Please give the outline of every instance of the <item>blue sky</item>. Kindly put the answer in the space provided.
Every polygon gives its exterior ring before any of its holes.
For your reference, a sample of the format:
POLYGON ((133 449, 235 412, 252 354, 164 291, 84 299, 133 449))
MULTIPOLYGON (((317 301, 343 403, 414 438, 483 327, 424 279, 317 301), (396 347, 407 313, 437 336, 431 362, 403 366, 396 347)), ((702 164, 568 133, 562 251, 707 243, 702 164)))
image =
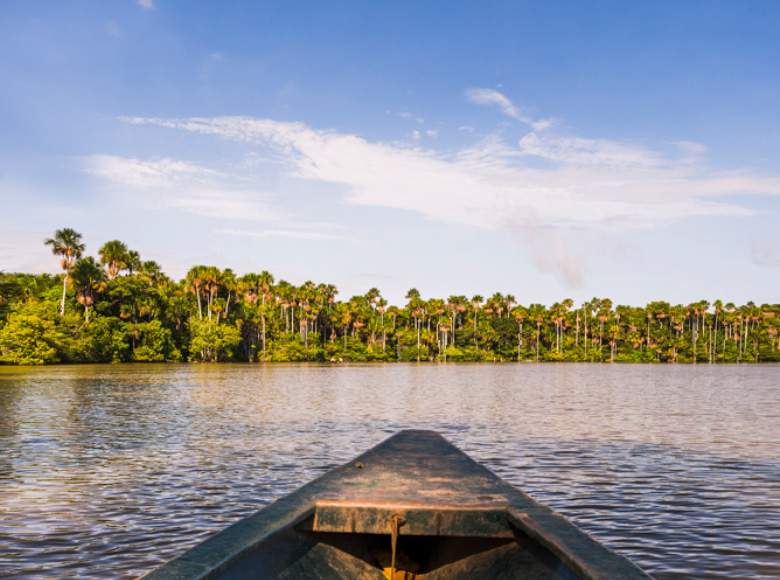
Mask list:
POLYGON ((780 6, 775 2, 242 2, 127 0, 112 2, 4 2, 0 10, 0 270, 55 273, 58 262, 41 243, 58 228, 71 227, 83 233, 91 254, 106 240, 119 238, 178 278, 193 264, 212 264, 242 272, 266 270, 293 283, 308 281, 335 283, 345 297, 377 286, 395 303, 414 285, 426 296, 512 293, 523 303, 608 297, 619 303, 713 299, 780 303, 780 164, 780 6))

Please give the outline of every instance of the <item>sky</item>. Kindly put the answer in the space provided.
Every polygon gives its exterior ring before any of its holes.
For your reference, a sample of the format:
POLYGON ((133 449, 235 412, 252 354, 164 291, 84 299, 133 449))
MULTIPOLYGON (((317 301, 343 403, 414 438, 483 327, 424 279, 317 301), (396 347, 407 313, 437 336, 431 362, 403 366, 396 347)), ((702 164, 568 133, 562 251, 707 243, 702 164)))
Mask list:
POLYGON ((780 304, 780 34, 780 6, 777 2, 669 1, 304 2, 137 0, 56 2, 42 1, 0 3, 0 270, 58 273, 59 263, 42 241, 66 226, 82 233, 90 256, 106 241, 119 238, 177 280, 196 264, 230 267, 238 274, 265 270, 292 283, 333 283, 343 299, 376 286, 394 304, 415 286, 424 298, 511 293, 523 304, 610 297, 617 305, 710 300, 780 304))

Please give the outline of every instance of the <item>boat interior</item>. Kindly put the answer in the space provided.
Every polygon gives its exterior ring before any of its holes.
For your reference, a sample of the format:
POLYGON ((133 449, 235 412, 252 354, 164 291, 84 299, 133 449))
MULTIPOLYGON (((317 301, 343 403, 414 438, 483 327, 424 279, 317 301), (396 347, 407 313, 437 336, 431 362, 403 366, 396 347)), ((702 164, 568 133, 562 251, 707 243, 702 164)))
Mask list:
POLYGON ((495 579, 573 580, 582 578, 553 553, 508 520, 505 509, 399 509, 403 516, 393 514, 393 509, 379 509, 363 506, 331 506, 318 506, 316 512, 297 524, 277 531, 219 576, 220 580, 256 578, 279 580, 318 579, 466 580, 495 579), (399 527, 394 517, 402 522, 399 527))

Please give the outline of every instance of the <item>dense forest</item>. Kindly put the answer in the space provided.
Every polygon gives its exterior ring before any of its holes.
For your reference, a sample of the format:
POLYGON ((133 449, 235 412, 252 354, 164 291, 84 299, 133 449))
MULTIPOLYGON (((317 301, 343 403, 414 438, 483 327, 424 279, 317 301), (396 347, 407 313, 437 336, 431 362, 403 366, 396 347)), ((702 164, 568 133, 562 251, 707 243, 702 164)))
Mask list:
POLYGON ((237 276, 229 269, 196 265, 178 283, 165 275, 157 262, 144 260, 120 241, 109 241, 98 250, 99 260, 85 256, 80 233, 64 228, 45 241, 59 261, 63 273, 36 275, 0 272, 0 363, 30 364, 145 361, 236 361, 259 362, 310 361, 574 361, 603 362, 738 363, 780 361, 780 339, 778 335, 780 305, 736 305, 719 300, 682 305, 654 302, 642 307, 615 305, 608 299, 595 298, 576 307, 569 298, 548 307, 540 304, 519 305, 512 294, 424 299, 416 289, 408 290, 405 306, 390 306, 377 288, 346 300, 339 300, 336 286, 307 282, 297 287, 264 271, 237 276))

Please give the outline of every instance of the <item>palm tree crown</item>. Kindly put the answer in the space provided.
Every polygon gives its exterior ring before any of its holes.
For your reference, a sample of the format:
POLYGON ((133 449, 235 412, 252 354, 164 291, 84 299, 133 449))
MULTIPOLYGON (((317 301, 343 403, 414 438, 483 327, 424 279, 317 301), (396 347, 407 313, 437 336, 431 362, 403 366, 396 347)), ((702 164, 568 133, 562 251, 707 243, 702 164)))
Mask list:
POLYGON ((82 235, 74 230, 69 228, 65 228, 61 230, 56 230, 53 238, 48 238, 44 240, 44 244, 51 246, 53 254, 61 256, 61 266, 65 273, 63 284, 63 292, 60 310, 60 314, 64 316, 65 303, 69 274, 70 269, 74 262, 81 257, 85 249, 85 244, 81 243, 82 235))

